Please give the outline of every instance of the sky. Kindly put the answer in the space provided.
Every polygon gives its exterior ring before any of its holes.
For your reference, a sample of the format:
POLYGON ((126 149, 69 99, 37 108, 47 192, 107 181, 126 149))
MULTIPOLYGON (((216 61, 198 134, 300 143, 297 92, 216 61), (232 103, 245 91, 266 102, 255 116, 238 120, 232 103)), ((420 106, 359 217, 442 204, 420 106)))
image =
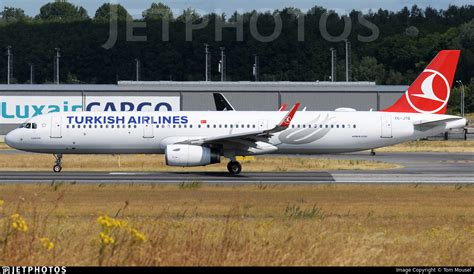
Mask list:
MULTIPOLYGON (((295 0, 291 1, 287 0, 186 0, 112 0, 108 1, 100 0, 68 0, 73 4, 82 6, 87 9, 89 15, 94 16, 96 9, 105 2, 118 3, 124 6, 132 16, 140 18, 142 11, 150 7, 151 3, 156 2, 161 2, 171 7, 175 15, 181 14, 182 10, 190 7, 194 8, 201 14, 206 14, 211 12, 231 14, 236 10, 243 12, 254 10, 262 11, 280 9, 291 6, 306 11, 316 5, 321 6, 327 9, 332 9, 341 14, 347 13, 354 9, 366 12, 370 9, 375 10, 380 8, 397 11, 406 6, 410 7, 415 4, 422 8, 429 6, 439 9, 445 9, 451 4, 460 6, 461 5, 472 4, 472 0, 421 0, 417 1, 407 0, 359 0, 355 1, 331 0, 295 0)), ((24 9, 28 15, 33 16, 39 13, 39 8, 43 5, 54 0, 0 0, 0 7, 6 6, 10 6, 24 9)))

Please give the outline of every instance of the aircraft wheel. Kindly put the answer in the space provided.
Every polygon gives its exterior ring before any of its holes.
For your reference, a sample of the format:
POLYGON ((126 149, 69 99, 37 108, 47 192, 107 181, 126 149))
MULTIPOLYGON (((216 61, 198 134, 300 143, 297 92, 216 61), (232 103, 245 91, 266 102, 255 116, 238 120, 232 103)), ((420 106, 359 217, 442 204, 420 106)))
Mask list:
POLYGON ((242 169, 242 167, 240 163, 235 161, 230 161, 227 166, 229 173, 233 175, 237 175, 241 173, 242 169))
POLYGON ((62 168, 60 165, 56 165, 53 167, 53 171, 56 173, 57 173, 61 172, 62 168))

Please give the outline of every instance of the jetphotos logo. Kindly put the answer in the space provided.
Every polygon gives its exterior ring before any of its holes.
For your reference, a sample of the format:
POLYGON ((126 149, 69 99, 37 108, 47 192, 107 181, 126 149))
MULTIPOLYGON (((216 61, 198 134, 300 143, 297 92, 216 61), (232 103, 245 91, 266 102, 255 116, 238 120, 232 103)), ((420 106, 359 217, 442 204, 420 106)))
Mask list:
POLYGON ((93 112, 104 111, 110 112, 121 111, 146 111, 150 112, 159 111, 178 111, 180 108, 180 97, 147 97, 131 96, 127 97, 119 96, 113 96, 101 97, 97 96, 85 97, 83 109, 83 98, 79 96, 64 97, 56 96, 4 96, 0 98, 0 124, 17 124, 39 115, 58 112, 75 112, 84 110, 93 112))
POLYGON ((66 272, 66 267, 64 266, 2 266, 2 271, 0 274, 65 274, 66 272))
POLYGON ((421 113, 436 113, 443 109, 447 105, 450 95, 451 90, 449 82, 444 75, 437 71, 430 69, 426 69, 419 77, 417 81, 409 88, 405 95, 408 102, 412 108, 421 113))

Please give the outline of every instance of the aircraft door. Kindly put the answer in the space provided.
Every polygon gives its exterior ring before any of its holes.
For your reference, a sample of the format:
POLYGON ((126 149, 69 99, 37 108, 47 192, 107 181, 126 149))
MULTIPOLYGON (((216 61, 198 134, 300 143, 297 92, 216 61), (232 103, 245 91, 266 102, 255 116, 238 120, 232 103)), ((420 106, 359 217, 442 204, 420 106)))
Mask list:
POLYGON ((393 137, 392 130, 392 116, 382 116, 381 119, 381 138, 391 138, 393 137))
POLYGON ((53 116, 51 119, 50 138, 62 138, 61 129, 61 117, 53 116))
POLYGON ((146 138, 154 138, 154 134, 153 129, 154 129, 153 125, 149 124, 144 124, 143 127, 144 132, 143 133, 143 137, 146 138))

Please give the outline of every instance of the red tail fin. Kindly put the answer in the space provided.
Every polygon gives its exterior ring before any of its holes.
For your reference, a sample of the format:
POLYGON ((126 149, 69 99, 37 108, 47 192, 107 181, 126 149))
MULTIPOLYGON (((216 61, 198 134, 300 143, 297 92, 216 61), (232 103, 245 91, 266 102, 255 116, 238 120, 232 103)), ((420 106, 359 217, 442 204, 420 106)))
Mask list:
POLYGON ((439 52, 433 60, 427 67, 418 77, 399 100, 394 105, 382 111, 389 112, 429 113, 438 114, 445 114, 456 69, 460 54, 460 50, 444 50, 439 52))

